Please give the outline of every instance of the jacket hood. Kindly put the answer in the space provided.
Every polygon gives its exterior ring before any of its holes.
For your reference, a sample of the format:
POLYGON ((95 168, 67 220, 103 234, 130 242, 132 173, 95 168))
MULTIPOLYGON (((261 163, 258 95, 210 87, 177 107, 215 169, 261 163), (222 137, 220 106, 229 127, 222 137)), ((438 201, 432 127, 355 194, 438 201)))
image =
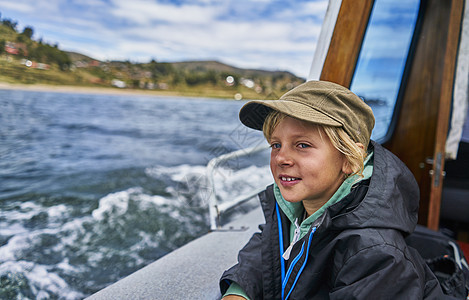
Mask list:
POLYGON ((419 202, 419 188, 413 175, 407 167, 393 154, 377 143, 372 141, 370 147, 374 147, 374 153, 373 172, 367 190, 363 183, 358 185, 355 189, 364 189, 364 197, 342 201, 330 207, 323 217, 323 225, 329 226, 333 229, 362 228, 391 228, 407 233, 413 232, 417 223, 419 202))

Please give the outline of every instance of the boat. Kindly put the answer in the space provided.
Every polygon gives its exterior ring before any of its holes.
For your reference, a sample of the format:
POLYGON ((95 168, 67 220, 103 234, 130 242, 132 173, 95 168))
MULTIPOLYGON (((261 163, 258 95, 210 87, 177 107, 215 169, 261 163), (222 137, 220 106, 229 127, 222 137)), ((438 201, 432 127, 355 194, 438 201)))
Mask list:
MULTIPOLYGON (((382 0, 330 0, 315 53, 308 80, 325 80, 338 83, 349 88, 371 104, 377 102, 375 114, 377 121, 384 124, 382 132, 375 133, 373 138, 400 158, 414 174, 420 188, 419 225, 430 230, 444 232, 457 240, 466 257, 469 257, 469 198, 468 157, 469 127, 467 114, 468 110, 469 38, 469 0, 412 0, 404 1, 382 0)), ((264 221, 259 206, 230 222, 224 222, 224 213, 256 196, 258 189, 245 196, 220 202, 214 194, 210 201, 211 231, 205 235, 170 253, 151 264, 89 297, 95 299, 220 299, 218 281, 223 271, 235 263, 238 251, 264 221)), ((212 160, 207 167, 208 178, 215 181, 214 170, 223 160, 236 158, 247 153, 263 151, 265 146, 251 149, 243 149, 212 160)))

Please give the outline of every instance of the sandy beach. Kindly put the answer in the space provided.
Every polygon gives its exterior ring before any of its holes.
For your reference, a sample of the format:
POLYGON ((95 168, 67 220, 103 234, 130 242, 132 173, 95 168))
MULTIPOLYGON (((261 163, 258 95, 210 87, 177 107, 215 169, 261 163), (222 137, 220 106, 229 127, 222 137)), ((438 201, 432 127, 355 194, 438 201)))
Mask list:
POLYGON ((123 89, 108 87, 110 88, 98 87, 89 87, 58 85, 30 84, 13 84, 4 82, 0 82, 0 89, 7 90, 16 90, 39 91, 48 92, 71 93, 96 94, 124 95, 157 96, 171 96, 190 97, 194 97, 194 95, 187 95, 172 91, 148 90, 123 89))

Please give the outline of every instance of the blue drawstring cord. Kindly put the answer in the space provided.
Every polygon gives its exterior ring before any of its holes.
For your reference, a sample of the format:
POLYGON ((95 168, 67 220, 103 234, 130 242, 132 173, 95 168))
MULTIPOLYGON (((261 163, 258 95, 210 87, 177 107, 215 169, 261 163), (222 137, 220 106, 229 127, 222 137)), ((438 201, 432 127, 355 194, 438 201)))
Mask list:
MULTIPOLYGON (((285 274, 285 263, 283 257, 282 257, 284 252, 283 235, 282 223, 279 209, 278 204, 276 201, 276 210, 278 222, 279 238, 280 252, 281 272, 281 280, 282 284, 284 282, 285 274)), ((284 291, 282 287, 282 300, 284 297, 284 291)))
MULTIPOLYGON (((312 239, 313 236, 317 228, 318 227, 313 227, 310 235, 308 240, 308 244, 306 254, 305 260, 299 271, 291 288, 288 294, 285 299, 286 300, 287 300, 294 288, 305 266, 307 262, 309 254, 310 246, 312 239)), ((303 242, 303 246, 302 249, 303 251, 304 244, 303 242)))
POLYGON ((281 280, 282 284, 281 295, 282 299, 287 300, 294 288, 307 262, 308 257, 312 238, 318 227, 313 227, 309 237, 308 242, 306 253, 306 257, 304 262, 300 269, 290 290, 285 298, 285 287, 288 280, 295 265, 301 257, 303 255, 304 251, 305 242, 304 241, 300 252, 295 258, 289 268, 287 274, 285 274, 285 261, 283 257, 284 252, 283 229, 282 222, 278 205, 276 202, 276 212, 278 221, 279 241, 280 254, 281 272, 281 280))

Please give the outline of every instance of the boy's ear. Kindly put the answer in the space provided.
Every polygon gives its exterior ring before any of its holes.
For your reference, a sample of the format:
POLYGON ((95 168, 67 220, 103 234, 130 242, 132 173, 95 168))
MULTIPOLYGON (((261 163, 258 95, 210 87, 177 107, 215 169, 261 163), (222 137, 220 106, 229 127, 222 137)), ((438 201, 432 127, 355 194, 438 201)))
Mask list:
POLYGON ((345 175, 346 178, 349 174, 353 173, 352 172, 352 169, 349 162, 345 157, 344 155, 343 165, 342 167, 342 171, 345 175))
MULTIPOLYGON (((342 172, 347 175, 354 173, 353 172, 352 167, 350 165, 349 161, 346 159, 344 159, 343 167, 342 168, 342 172)), ((361 143, 355 143, 357 146, 358 147, 364 151, 365 151, 365 148, 363 144, 361 143)))

